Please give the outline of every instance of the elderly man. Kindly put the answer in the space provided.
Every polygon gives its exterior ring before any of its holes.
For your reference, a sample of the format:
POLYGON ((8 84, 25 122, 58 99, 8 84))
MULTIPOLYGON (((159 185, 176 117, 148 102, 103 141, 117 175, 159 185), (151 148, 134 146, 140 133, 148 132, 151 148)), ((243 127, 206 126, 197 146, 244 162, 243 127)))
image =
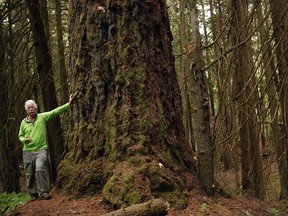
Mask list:
POLYGON ((47 162, 47 152, 46 129, 46 123, 50 120, 69 109, 72 98, 71 94, 69 102, 51 111, 37 114, 37 105, 34 100, 29 100, 25 102, 25 109, 28 115, 22 121, 20 125, 19 136, 18 134, 19 139, 23 145, 23 161, 26 178, 26 184, 28 192, 31 196, 31 201, 35 200, 40 196, 41 199, 45 199, 47 200, 51 198, 51 196, 49 193, 50 189, 46 170, 47 162), (37 187, 35 186, 37 181, 37 187))

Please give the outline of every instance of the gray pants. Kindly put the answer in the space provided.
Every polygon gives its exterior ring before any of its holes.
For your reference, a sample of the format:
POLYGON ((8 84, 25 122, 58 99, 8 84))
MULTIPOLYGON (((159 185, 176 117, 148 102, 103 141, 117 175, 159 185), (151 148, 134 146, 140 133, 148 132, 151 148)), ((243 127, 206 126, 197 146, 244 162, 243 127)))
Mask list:
POLYGON ((34 195, 38 193, 39 193, 40 197, 43 193, 47 193, 50 191, 47 174, 47 152, 46 148, 41 150, 33 151, 23 151, 23 159, 24 167, 26 178, 26 183, 27 189, 29 194, 34 195))

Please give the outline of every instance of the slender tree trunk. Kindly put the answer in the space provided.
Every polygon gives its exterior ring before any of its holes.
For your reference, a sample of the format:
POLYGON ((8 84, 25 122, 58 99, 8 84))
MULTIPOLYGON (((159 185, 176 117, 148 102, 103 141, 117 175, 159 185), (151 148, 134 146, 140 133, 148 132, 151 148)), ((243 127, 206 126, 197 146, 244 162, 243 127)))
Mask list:
POLYGON ((67 71, 65 61, 65 52, 63 40, 62 21, 62 17, 61 13, 62 13, 60 0, 55 0, 55 4, 56 8, 55 12, 56 18, 57 39, 57 42, 59 66, 60 79, 62 96, 62 103, 64 103, 68 101, 69 99, 69 88, 67 76, 67 71))
POLYGON ((40 13, 40 17, 43 24, 45 33, 48 46, 49 50, 50 48, 50 30, 49 19, 48 8, 48 4, 47 0, 40 0, 39 3, 39 8, 38 8, 40 13))
POLYGON ((154 1, 147 0, 139 1, 121 1, 109 0, 104 3, 92 1, 79 1, 73 0, 71 4, 71 41, 71 57, 70 61, 73 92, 78 93, 72 105, 73 120, 72 131, 69 141, 69 151, 65 159, 61 163, 57 187, 78 195, 102 192, 105 201, 117 208, 146 201, 152 198, 162 197, 172 205, 183 207, 187 201, 182 191, 186 187, 182 175, 191 165, 192 153, 186 141, 182 119, 182 102, 175 70, 171 44, 172 36, 169 27, 166 0, 154 1))
POLYGON ((235 75, 234 80, 236 88, 236 92, 235 96, 238 102, 239 115, 238 116, 240 128, 239 130, 240 134, 241 163, 242 173, 242 190, 250 192, 255 196, 262 199, 265 197, 263 180, 262 167, 260 155, 258 138, 259 134, 255 109, 256 109, 255 102, 253 76, 251 79, 253 69, 251 40, 246 38, 249 33, 249 28, 248 11, 248 3, 245 1, 236 0, 232 4, 235 11, 233 22, 234 20, 234 34, 233 36, 234 44, 237 45, 234 53, 235 75), (239 45, 240 43, 244 44, 239 45))
MULTIPOLYGON (((262 45, 263 65, 264 66, 265 74, 268 99, 269 99, 269 105, 270 115, 272 120, 270 125, 272 130, 272 140, 274 144, 276 154, 279 173, 280 187, 280 199, 284 199, 288 194, 288 173, 286 160, 283 156, 284 150, 284 145, 283 138, 281 138, 281 133, 279 123, 279 118, 277 100, 277 93, 276 86, 277 82, 274 81, 275 77, 274 73, 275 73, 276 69, 274 64, 272 50, 273 50, 271 46, 272 40, 268 40, 269 36, 265 28, 265 25, 262 25, 259 29, 260 37, 260 41, 262 45)), ((255 5, 257 5, 257 12, 258 22, 263 22, 262 6, 261 1, 255 0, 255 5)))
MULTIPOLYGON (((214 138, 214 128, 215 110, 215 104, 214 93, 213 88, 214 90, 214 85, 213 81, 215 73, 207 73, 207 83, 209 100, 210 106, 211 124, 211 135, 213 140, 214 138)), ((203 26, 205 42, 203 43, 207 44, 209 43, 208 39, 206 15, 204 2, 203 1, 201 2, 202 12, 203 26)), ((205 55, 207 58, 206 62, 208 62, 210 63, 208 59, 209 55, 209 52, 207 48, 205 51, 205 55)), ((205 62, 203 58, 204 64, 205 66, 205 62)))
POLYGON ((213 143, 211 137, 210 122, 209 103, 208 92, 203 69, 204 67, 202 52, 200 49, 201 44, 200 39, 199 29, 199 25, 197 21, 197 11, 195 3, 191 4, 190 2, 191 24, 193 34, 192 35, 195 42, 195 48, 192 54, 193 62, 195 62, 191 64, 190 73, 192 74, 191 85, 191 89, 193 97, 192 104, 193 129, 194 133, 195 141, 197 147, 198 159, 198 173, 200 181, 202 182, 207 193, 211 195, 214 194, 214 178, 213 155, 213 143))
POLYGON ((180 62, 179 81, 182 98, 183 104, 183 119, 184 123, 185 131, 189 144, 194 152, 196 151, 195 143, 193 137, 192 117, 191 114, 191 100, 189 95, 188 84, 190 81, 191 76, 189 74, 189 67, 190 63, 189 58, 189 51, 190 53, 188 42, 188 35, 187 30, 188 26, 185 15, 185 11, 187 7, 186 1, 182 0, 180 0, 179 5, 180 3, 180 23, 179 27, 180 45, 180 53, 183 54, 180 58, 180 62))
MULTIPOLYGON (((281 141, 283 143, 284 151, 277 154, 284 154, 286 161, 286 167, 283 167, 280 169, 284 169, 280 175, 282 174, 281 191, 280 198, 284 199, 288 197, 288 180, 286 174, 288 163, 288 101, 288 66, 288 30, 288 2, 285 0, 274 1, 276 0, 269 0, 272 14, 273 34, 274 39, 276 43, 276 48, 277 66, 276 68, 278 72, 279 85, 277 87, 277 92, 278 90, 281 112, 281 119, 283 123, 283 128, 280 132, 282 137, 283 137, 281 141)), ((284 165, 282 161, 283 166, 284 165)))
MULTIPOLYGON (((30 19, 31 27, 32 25, 33 36, 35 43, 36 58, 38 69, 39 74, 41 81, 41 87, 43 98, 43 102, 45 110, 47 111, 57 107, 58 106, 56 97, 55 86, 53 75, 52 66, 52 61, 48 46, 48 42, 46 37, 45 30, 41 17, 39 9, 40 8, 38 0, 27 0, 28 10, 29 8, 30 19)), ((51 176, 53 183, 57 176, 57 167, 61 160, 64 149, 64 141, 63 132, 61 126, 60 118, 56 117, 53 121, 47 124, 48 134, 48 140, 51 170, 51 176)))
MULTIPOLYGON (((20 192, 19 175, 17 166, 18 166, 17 160, 12 160, 14 159, 13 155, 14 145, 11 141, 11 131, 9 131, 11 128, 11 120, 9 121, 10 116, 9 111, 9 99, 8 94, 9 90, 8 85, 8 78, 7 67, 4 65, 8 65, 5 59, 5 53, 2 22, 0 22, 0 72, 0 99, 1 103, 0 110, 0 178, 3 185, 3 190, 9 193, 16 192, 20 192)), ((0 11, 0 18, 2 14, 2 11, 0 11)))
POLYGON ((215 44, 213 47, 214 53, 214 57, 220 61, 216 63, 213 73, 216 74, 215 77, 217 88, 218 108, 219 106, 218 112, 217 119, 215 119, 215 127, 219 130, 214 132, 215 133, 215 163, 220 162, 222 157, 224 167, 224 171, 232 168, 232 148, 233 144, 231 139, 227 139, 227 135, 231 134, 232 129, 230 126, 231 116, 228 111, 228 105, 227 101, 230 89, 229 82, 228 80, 231 78, 227 72, 228 71, 224 66, 224 60, 219 57, 223 54, 221 50, 225 50, 226 46, 223 42, 224 39, 220 35, 222 29, 224 28, 223 23, 221 20, 223 16, 220 3, 216 8, 216 5, 218 5, 211 0, 209 0, 211 21, 212 33, 212 37, 215 44), (216 15, 213 11, 217 11, 216 15))

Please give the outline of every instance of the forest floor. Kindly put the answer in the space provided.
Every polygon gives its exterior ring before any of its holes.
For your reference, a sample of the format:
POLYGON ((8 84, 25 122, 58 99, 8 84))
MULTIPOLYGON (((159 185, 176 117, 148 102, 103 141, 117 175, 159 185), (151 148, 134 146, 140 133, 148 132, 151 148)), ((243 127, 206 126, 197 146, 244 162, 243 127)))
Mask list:
MULTIPOLYGON (((223 216, 264 216, 268 215, 281 216, 288 215, 288 205, 275 199, 275 201, 262 201, 258 199, 245 197, 238 195, 232 198, 228 198, 218 195, 214 197, 207 197, 201 188, 195 187, 184 193, 186 193, 189 199, 189 202, 187 206, 184 210, 179 210, 170 208, 167 215, 170 216, 201 216, 207 215, 212 216, 216 215, 223 216)), ((53 189, 51 193, 52 197, 50 200, 38 200, 31 202, 25 203, 17 207, 9 216, 14 216, 18 215, 23 216, 66 216, 71 215, 100 216, 113 210, 107 208, 103 202, 100 196, 90 197, 86 197, 78 199, 56 192, 53 189)), ((192 176, 190 181, 193 181, 192 176)))
MULTIPOLYGON (((237 215, 242 216, 252 216, 284 215, 288 215, 288 211, 282 209, 280 214, 280 210, 272 206, 272 203, 263 202, 257 199, 237 198, 224 198, 226 197, 208 198, 197 190, 192 190, 188 192, 189 198, 189 205, 183 210, 169 209, 167 216, 197 216, 204 215, 235 216, 237 215)), ((102 202, 101 197, 93 197, 77 199, 73 199, 70 197, 65 195, 52 192, 52 199, 48 200, 38 200, 20 205, 13 212, 8 215, 10 216, 14 215, 29 216, 61 216, 76 215, 99 216, 109 212, 109 211, 102 202)))

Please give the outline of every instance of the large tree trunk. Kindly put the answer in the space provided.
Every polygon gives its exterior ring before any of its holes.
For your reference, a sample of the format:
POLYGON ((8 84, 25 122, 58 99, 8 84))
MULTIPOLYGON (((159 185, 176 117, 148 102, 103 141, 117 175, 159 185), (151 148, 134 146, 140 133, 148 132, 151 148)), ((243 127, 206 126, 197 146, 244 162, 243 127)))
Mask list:
MULTIPOLYGON (((30 21, 32 26, 33 36, 35 44, 36 58, 38 69, 41 81, 41 88, 43 97, 43 101, 44 107, 46 111, 52 110, 58 106, 56 96, 55 85, 53 76, 52 65, 52 61, 51 56, 49 51, 48 42, 46 37, 44 25, 41 18, 40 7, 38 0, 27 0, 27 4, 29 9, 30 21)), ((47 124, 48 132, 48 140, 50 160, 51 170, 51 176, 53 183, 57 176, 57 166, 59 165, 64 149, 64 138, 60 120, 57 116, 55 119, 47 124)))
POLYGON ((72 132, 69 139, 69 152, 61 164, 57 186, 77 195, 102 192, 104 199, 115 207, 127 206, 133 203, 139 203, 153 198, 162 197, 173 205, 184 206, 186 202, 186 198, 182 191, 186 188, 182 174, 191 167, 192 154, 186 141, 182 121, 182 108, 180 92, 177 82, 171 44, 172 37, 169 27, 166 0, 154 1, 147 0, 139 1, 119 1, 109 0, 104 3, 92 1, 83 2, 74 0, 71 4, 71 36, 70 40, 71 48, 70 58, 72 84, 76 97, 72 106, 73 119, 72 132))

